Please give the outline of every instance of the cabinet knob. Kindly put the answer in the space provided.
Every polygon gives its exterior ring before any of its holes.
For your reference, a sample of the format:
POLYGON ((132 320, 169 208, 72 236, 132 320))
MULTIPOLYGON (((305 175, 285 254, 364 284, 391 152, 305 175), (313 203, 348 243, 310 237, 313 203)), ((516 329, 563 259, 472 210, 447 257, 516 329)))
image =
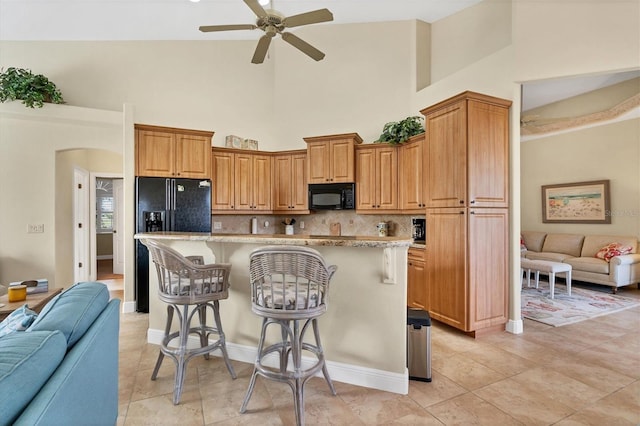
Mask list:
POLYGON ((475 202, 475 200, 470 200, 470 204, 474 204, 475 202))
POLYGON ((464 204, 464 200, 460 200, 459 202, 461 205, 464 204))

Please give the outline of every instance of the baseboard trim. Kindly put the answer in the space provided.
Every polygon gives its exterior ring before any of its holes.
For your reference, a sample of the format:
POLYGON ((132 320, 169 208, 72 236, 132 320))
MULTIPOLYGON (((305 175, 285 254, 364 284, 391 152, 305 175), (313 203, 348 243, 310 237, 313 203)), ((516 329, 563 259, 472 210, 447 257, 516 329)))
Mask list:
MULTIPOLYGON (((326 363, 331 379, 336 381, 350 384, 404 395, 408 394, 408 369, 402 374, 381 370, 327 360, 326 363)), ((227 351, 230 358, 234 360, 253 364, 256 358, 257 352, 257 347, 236 344, 231 342, 227 342, 227 351)), ((148 343, 159 345, 164 337, 164 330, 148 329, 147 334, 147 339, 148 343)), ((275 367, 278 365, 277 359, 275 353, 265 364, 275 367)), ((191 347, 199 347, 199 341, 194 337, 190 337, 188 345, 191 347)), ((312 358, 304 357, 302 363, 310 367, 314 362, 312 358)), ((219 350, 211 355, 220 356, 219 350)), ((321 371, 318 376, 322 375, 321 371)))
POLYGON ((520 318, 520 320, 509 320, 506 325, 505 330, 513 334, 522 334, 523 332, 523 322, 520 318))
POLYGON ((131 313, 135 312, 136 307, 136 303, 135 301, 133 302, 126 302, 122 303, 122 313, 131 313))

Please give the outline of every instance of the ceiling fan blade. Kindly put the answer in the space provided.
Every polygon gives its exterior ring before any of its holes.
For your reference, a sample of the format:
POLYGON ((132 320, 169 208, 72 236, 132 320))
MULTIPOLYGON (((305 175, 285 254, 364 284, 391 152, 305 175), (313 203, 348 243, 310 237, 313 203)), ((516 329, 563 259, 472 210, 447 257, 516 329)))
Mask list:
POLYGON ((251 62, 255 64, 259 64, 263 63, 269 48, 271 41, 275 34, 276 33, 269 32, 262 36, 259 40, 251 62))
POLYGON ((315 60, 318 61, 322 60, 325 56, 325 54, 303 40, 291 33, 283 32, 282 35, 282 39, 298 49, 315 60))
POLYGON ((287 17, 283 19, 283 26, 289 28, 298 26, 311 24, 323 22, 332 21, 334 16, 332 14, 327 8, 313 11, 287 17))
POLYGON ((264 9, 258 2, 258 0, 244 0, 245 4, 252 10, 257 17, 263 17, 267 16, 267 12, 264 9))
POLYGON ((251 24, 239 24, 235 25, 222 25, 200 26, 199 29, 202 32, 214 32, 218 31, 239 30, 251 30, 259 28, 255 25, 251 24))

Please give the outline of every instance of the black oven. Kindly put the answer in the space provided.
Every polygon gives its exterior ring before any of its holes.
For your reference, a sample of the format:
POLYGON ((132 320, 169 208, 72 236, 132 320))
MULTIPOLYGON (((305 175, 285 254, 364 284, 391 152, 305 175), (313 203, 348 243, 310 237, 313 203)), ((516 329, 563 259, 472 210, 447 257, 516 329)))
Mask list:
POLYGON ((355 183, 335 183, 333 184, 309 184, 309 208, 312 210, 342 210, 355 209, 355 183))

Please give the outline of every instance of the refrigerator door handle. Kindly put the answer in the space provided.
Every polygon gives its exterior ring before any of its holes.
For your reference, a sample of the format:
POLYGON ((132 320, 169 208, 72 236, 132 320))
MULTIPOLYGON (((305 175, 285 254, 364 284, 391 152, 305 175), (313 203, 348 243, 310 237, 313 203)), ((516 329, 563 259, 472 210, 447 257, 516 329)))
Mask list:
POLYGON ((165 198, 166 212, 167 210, 166 216, 166 220, 165 231, 169 231, 173 230, 173 214, 172 189, 173 185, 172 183, 172 179, 165 179, 165 198))

